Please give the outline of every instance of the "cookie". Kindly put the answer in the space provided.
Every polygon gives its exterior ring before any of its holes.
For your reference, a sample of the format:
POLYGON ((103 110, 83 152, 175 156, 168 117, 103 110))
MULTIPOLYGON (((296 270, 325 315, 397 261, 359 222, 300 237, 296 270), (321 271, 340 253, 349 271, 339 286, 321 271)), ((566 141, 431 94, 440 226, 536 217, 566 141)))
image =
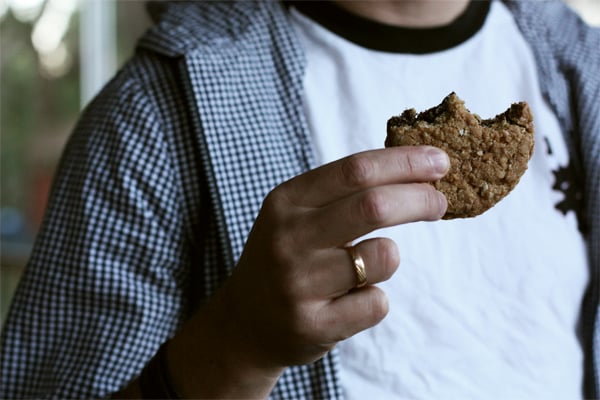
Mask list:
POLYGON ((528 104, 524 102, 514 103, 503 113, 491 119, 483 119, 467 110, 463 102, 455 93, 451 93, 437 106, 417 114, 414 109, 405 110, 401 115, 390 118, 387 123, 386 147, 410 145, 431 145, 447 151, 451 165, 446 177, 431 183, 447 197, 448 209, 443 219, 465 218, 479 215, 492 207, 509 193, 516 185, 527 168, 528 162, 532 155, 534 144, 534 133, 533 116, 528 104))

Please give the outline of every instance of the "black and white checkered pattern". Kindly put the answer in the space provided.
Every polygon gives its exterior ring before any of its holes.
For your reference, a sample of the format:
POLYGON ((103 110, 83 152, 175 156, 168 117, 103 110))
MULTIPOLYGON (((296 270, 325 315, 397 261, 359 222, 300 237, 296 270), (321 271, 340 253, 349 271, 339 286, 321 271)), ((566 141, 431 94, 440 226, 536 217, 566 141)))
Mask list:
MULTIPOLYGON (((140 50, 85 112, 68 145, 55 182, 47 215, 3 332, 0 380, 0 398, 44 397, 63 398, 104 397, 137 375, 164 340, 172 335, 196 306, 212 294, 235 265, 264 196, 277 184, 313 166, 313 157, 300 101, 305 57, 288 23, 285 8, 275 2, 173 3, 162 19, 140 42, 140 50)), ((581 158, 586 170, 591 247, 592 280, 585 317, 588 349, 595 339, 596 360, 600 359, 597 321, 600 211, 600 114, 598 104, 600 81, 598 53, 600 34, 566 23, 556 32, 557 22, 571 19, 560 4, 509 4, 540 62, 541 83, 564 127, 581 145, 581 158)), ((288 368, 272 393, 273 398, 342 398, 338 376, 336 351, 314 364, 288 368)))

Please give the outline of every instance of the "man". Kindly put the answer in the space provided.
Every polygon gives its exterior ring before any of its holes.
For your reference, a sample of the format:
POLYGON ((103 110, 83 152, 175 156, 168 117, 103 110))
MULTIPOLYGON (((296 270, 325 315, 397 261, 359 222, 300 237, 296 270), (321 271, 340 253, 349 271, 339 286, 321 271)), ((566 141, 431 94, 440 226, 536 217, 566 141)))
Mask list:
POLYGON ((388 397, 563 397, 598 396, 597 364, 598 250, 600 121, 597 106, 598 32, 590 30, 560 4, 396 2, 375 1, 319 5, 266 3, 167 4, 158 24, 141 40, 138 53, 86 112, 66 150, 43 229, 3 333, 2 396, 94 397, 107 395, 141 397, 364 397, 360 388, 388 397), (469 221, 420 223, 439 219, 445 213, 446 199, 425 182, 441 178, 449 168, 446 154, 430 147, 382 149, 386 118, 410 105, 420 109, 436 104, 451 87, 482 113, 500 112, 510 101, 528 100, 536 116, 537 146, 530 168, 513 195, 482 216, 469 221), (584 217, 590 233, 580 234, 575 203, 561 211, 554 208, 562 197, 550 180, 561 167, 574 173, 565 181, 576 189, 578 165, 586 167, 584 217), (557 17, 565 30, 552 33, 557 17), (404 267, 397 271, 400 246, 404 267))

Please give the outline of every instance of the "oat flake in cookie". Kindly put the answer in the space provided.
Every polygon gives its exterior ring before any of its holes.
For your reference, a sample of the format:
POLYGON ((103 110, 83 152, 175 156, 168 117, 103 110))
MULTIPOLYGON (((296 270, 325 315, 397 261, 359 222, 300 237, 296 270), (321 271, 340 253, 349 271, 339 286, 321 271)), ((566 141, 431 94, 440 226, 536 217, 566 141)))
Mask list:
POLYGON ((451 165, 449 172, 444 178, 431 183, 447 197, 448 209, 443 219, 474 217, 489 209, 508 194, 516 185, 527 168, 527 164, 533 153, 534 137, 533 117, 529 106, 524 102, 512 104, 509 109, 493 118, 482 120, 478 115, 470 113, 465 107, 464 103, 455 93, 451 93, 437 106, 418 114, 414 109, 408 109, 399 116, 390 118, 387 124, 386 147, 408 145, 432 145, 445 150, 450 157, 451 165))

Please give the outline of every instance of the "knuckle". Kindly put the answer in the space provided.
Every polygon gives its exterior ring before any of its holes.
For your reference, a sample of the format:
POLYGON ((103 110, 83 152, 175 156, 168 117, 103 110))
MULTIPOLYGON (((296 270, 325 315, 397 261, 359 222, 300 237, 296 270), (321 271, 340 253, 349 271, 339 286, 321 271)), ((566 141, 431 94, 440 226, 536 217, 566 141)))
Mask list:
POLYGON ((356 155, 352 155, 345 159, 341 165, 340 169, 343 182, 352 187, 361 187, 367 184, 374 173, 375 166, 372 160, 364 156, 356 155))
POLYGON ((385 196, 381 192, 374 190, 370 190, 362 196, 359 202, 359 215, 361 215, 366 223, 372 226, 376 226, 385 221, 389 208, 389 203, 385 196))
POLYGON ((292 305, 306 298, 313 286, 312 264, 311 260, 303 246, 297 246, 301 240, 292 232, 286 232, 277 235, 276 233, 268 245, 268 256, 265 267, 268 268, 271 275, 276 277, 276 283, 278 287, 282 289, 285 304, 292 305))
POLYGON ((287 202, 287 197, 285 193, 285 189, 281 184, 267 194, 267 195, 263 201, 262 209, 269 211, 277 212, 281 210, 287 202))
POLYGON ((315 313, 308 310, 302 306, 295 306, 290 319, 290 330, 297 339, 298 341, 308 343, 313 342, 318 335, 319 327, 319 322, 315 316, 315 313))
POLYGON ((403 163, 402 167, 407 171, 411 177, 419 172, 421 163, 419 155, 417 151, 409 151, 405 153, 405 157, 402 159, 403 163))
MULTIPOLYGON (((294 306, 309 299, 313 285, 310 274, 295 260, 290 268, 286 268, 286 279, 287 285, 286 289, 288 304, 294 306)), ((301 313, 297 313, 294 315, 301 315, 301 313)))
POLYGON ((279 276, 277 281, 275 281, 273 287, 270 289, 276 293, 276 297, 273 298, 276 306, 280 311, 278 315, 278 323, 286 327, 286 331, 298 335, 302 334, 305 330, 310 330, 310 323, 305 305, 304 295, 298 289, 295 282, 288 279, 291 276, 279 276))
POLYGON ((302 220, 298 211, 293 209, 293 205, 290 202, 285 191, 277 187, 266 196, 263 202, 261 209, 254 226, 252 234, 260 236, 262 242, 266 242, 271 244, 274 251, 278 249, 286 249, 295 248, 294 244, 301 229, 301 224, 302 220))
POLYGON ((303 247, 298 244, 303 241, 299 236, 296 230, 289 228, 295 224, 294 221, 289 221, 288 225, 274 228, 270 235, 270 239, 268 244, 269 248, 268 252, 272 255, 273 265, 282 271, 287 271, 294 276, 300 276, 300 271, 304 271, 302 260, 307 258, 303 247))

